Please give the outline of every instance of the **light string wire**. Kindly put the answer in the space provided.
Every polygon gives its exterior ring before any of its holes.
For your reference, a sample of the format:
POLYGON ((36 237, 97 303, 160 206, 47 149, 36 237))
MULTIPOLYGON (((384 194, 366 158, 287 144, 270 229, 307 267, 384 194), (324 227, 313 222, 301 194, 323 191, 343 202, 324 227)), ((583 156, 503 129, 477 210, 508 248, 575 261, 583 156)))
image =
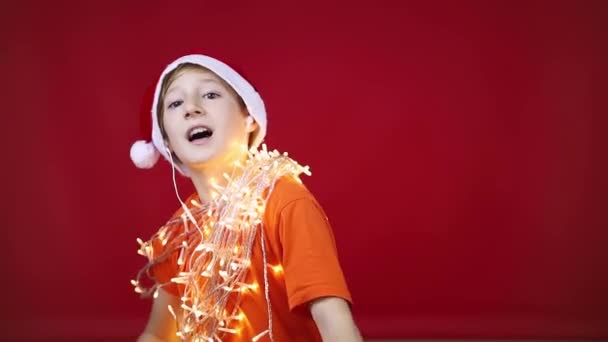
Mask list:
MULTIPOLYGON (((245 313, 239 312, 239 303, 242 295, 255 288, 257 284, 246 284, 244 280, 251 263, 252 248, 258 228, 262 223, 266 203, 278 179, 288 175, 298 180, 301 173, 311 175, 308 166, 302 167, 285 153, 281 154, 275 150, 270 153, 264 144, 261 151, 251 148, 244 166, 238 163, 234 166, 242 172, 237 178, 233 169, 232 175, 223 174, 227 181, 225 186, 211 184, 216 191, 208 207, 194 203, 192 210, 180 199, 175 178, 175 166, 171 157, 174 188, 184 212, 180 217, 170 220, 147 243, 138 238, 140 245, 139 253, 148 257, 149 261, 132 282, 136 291, 144 296, 158 296, 158 289, 169 284, 155 284, 146 290, 141 282, 145 275, 149 280, 152 267, 163 262, 174 253, 178 253, 177 263, 179 271, 170 283, 182 284, 184 288, 180 313, 176 313, 174 308, 168 307, 178 324, 178 336, 184 341, 222 341, 223 334, 239 334, 239 324, 243 319, 245 313), (164 252, 154 256, 154 241, 165 247, 164 252)), ((269 294, 266 251, 264 231, 260 229, 264 271, 264 290, 268 314, 268 329, 254 337, 254 341, 267 334, 272 342, 272 312, 269 294)))

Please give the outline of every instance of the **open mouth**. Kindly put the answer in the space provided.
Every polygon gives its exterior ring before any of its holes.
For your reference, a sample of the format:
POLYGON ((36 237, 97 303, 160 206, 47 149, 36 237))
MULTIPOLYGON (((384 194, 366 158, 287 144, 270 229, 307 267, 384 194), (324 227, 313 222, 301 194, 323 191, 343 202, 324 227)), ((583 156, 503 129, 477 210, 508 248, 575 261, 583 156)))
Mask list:
POLYGON ((204 126, 196 126, 188 130, 187 134, 187 138, 190 142, 194 142, 203 140, 209 138, 213 135, 213 130, 208 127, 204 126))

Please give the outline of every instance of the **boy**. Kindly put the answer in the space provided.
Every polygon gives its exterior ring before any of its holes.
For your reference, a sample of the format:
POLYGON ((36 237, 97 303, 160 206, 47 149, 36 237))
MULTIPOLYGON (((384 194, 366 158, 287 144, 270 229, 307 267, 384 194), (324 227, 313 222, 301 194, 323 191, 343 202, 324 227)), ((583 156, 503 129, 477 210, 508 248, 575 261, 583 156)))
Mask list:
POLYGON ((152 143, 136 142, 131 149, 131 158, 138 167, 151 168, 162 154, 172 165, 174 178, 176 169, 191 179, 196 190, 184 203, 176 191, 182 207, 148 242, 140 241, 140 252, 150 260, 133 282, 136 291, 155 298, 148 324, 138 341, 304 341, 362 341, 350 311, 351 298, 340 267, 331 228, 321 207, 299 179, 298 175, 309 171, 284 154, 257 150, 266 133, 266 112, 262 99, 250 84, 228 65, 204 55, 189 55, 177 59, 164 70, 156 87, 152 109, 152 143), (144 288, 145 275, 156 283, 149 289, 144 288))

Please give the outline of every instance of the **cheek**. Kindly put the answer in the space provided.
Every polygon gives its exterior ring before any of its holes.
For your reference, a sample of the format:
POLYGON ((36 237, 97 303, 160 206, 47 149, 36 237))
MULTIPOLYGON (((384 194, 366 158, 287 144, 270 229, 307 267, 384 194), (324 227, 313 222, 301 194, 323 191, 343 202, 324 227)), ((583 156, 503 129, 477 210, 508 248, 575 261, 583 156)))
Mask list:
POLYGON ((224 115, 220 115, 216 118, 218 118, 217 124, 221 125, 224 131, 233 136, 238 135, 246 131, 246 116, 240 111, 236 108, 230 108, 230 110, 223 111, 224 115))
POLYGON ((240 113, 239 116, 235 116, 230 120, 226 123, 226 127, 227 127, 234 137, 239 138, 243 135, 246 134, 246 123, 244 118, 240 116, 240 113))
POLYGON ((172 118, 165 116, 163 118, 163 123, 165 132, 169 139, 173 138, 177 132, 178 127, 175 121, 170 119, 172 118))

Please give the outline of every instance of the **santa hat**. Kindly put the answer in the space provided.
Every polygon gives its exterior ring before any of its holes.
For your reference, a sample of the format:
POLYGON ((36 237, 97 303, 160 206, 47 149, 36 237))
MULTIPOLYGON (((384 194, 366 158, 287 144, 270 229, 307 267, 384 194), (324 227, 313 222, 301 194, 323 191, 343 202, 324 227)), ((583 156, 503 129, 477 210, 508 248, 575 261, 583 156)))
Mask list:
MULTIPOLYGON (((130 152, 131 161, 139 168, 152 168, 156 163, 161 155, 169 161, 170 157, 165 147, 163 138, 158 121, 157 106, 163 81, 165 76, 180 65, 186 63, 190 63, 202 66, 213 72, 231 86, 242 99, 250 116, 255 120, 259 127, 252 140, 252 147, 258 147, 265 137, 267 126, 267 120, 265 106, 260 96, 250 83, 230 66, 216 59, 204 55, 194 54, 181 57, 168 65, 162 73, 156 85, 154 92, 148 92, 144 101, 152 104, 150 112, 146 113, 144 121, 149 130, 151 124, 151 141, 139 140, 132 145, 130 152)), ((182 174, 187 175, 188 171, 184 165, 177 163, 175 165, 182 174)))

